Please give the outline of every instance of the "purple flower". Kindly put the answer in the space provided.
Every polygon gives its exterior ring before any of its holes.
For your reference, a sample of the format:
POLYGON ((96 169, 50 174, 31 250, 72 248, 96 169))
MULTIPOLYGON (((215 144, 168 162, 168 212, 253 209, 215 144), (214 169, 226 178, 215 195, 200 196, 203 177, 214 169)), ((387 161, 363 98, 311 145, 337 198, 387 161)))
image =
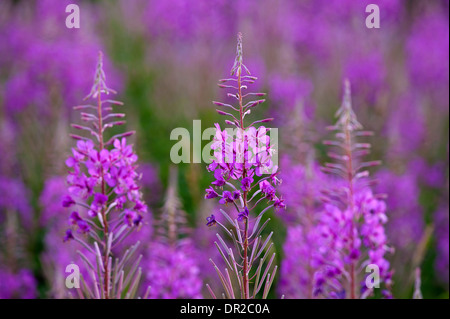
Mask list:
POLYGON ((28 269, 20 269, 14 272, 8 269, 6 269, 2 266, 0 269, 0 299, 34 299, 38 297, 37 294, 38 293, 36 280, 33 275, 32 271, 28 269))
POLYGON ((222 195, 222 197, 219 201, 220 204, 223 204, 232 203, 240 197, 240 192, 238 191, 234 191, 232 192, 228 191, 224 191, 222 195))
MULTIPOLYGON (((98 275, 93 284, 101 283, 105 290, 102 294, 107 300, 113 284, 118 289, 117 282, 110 282, 111 270, 115 267, 113 259, 108 258, 112 248, 117 251, 121 251, 120 246, 124 244, 124 239, 130 234, 125 228, 135 226, 138 230, 142 224, 142 214, 147 211, 147 207, 142 200, 142 194, 137 183, 140 176, 136 171, 137 156, 134 152, 132 146, 127 144, 126 137, 132 135, 133 131, 115 135, 107 141, 104 135, 105 130, 116 125, 122 125, 125 114, 112 112, 112 106, 123 104, 110 98, 105 98, 105 94, 116 93, 105 84, 105 74, 103 70, 102 54, 100 52, 95 77, 95 81, 87 98, 93 99, 97 104, 95 113, 88 113, 92 105, 83 105, 74 108, 85 110, 81 114, 82 120, 87 123, 86 126, 72 125, 73 128, 83 131, 89 131, 94 140, 77 135, 71 135, 74 139, 78 140, 77 145, 72 151, 73 156, 65 162, 70 169, 67 178, 69 196, 79 199, 79 206, 84 209, 88 207, 87 211, 72 212, 69 219, 71 225, 76 225, 78 233, 89 235, 90 239, 84 243, 84 247, 90 247, 88 255, 94 252, 101 255, 102 265, 96 265, 106 270, 98 275), (99 226, 99 231, 91 232, 90 222, 99 226), (89 222, 81 217, 87 213, 94 220, 89 222), (99 251, 99 246, 104 246, 105 250, 99 251), (131 211, 130 207, 137 208, 131 211), (102 122, 102 127, 97 123, 102 122)), ((72 232, 66 232, 65 241, 73 238, 72 232)), ((137 291, 138 280, 135 279, 131 290, 137 291)), ((95 264, 99 262, 98 256, 92 256, 95 264)), ((76 238, 81 241, 86 238, 76 238)))
POLYGON ((203 282, 201 276, 200 268, 198 263, 197 250, 190 239, 185 239, 174 245, 170 245, 164 242, 158 241, 153 241, 149 246, 149 255, 143 267, 144 272, 145 282, 151 285, 150 298, 165 299, 198 299, 202 298, 202 292, 203 282))
POLYGON ((217 222, 216 221, 215 215, 213 213, 211 216, 206 218, 207 220, 207 224, 206 224, 208 227, 216 225, 217 222))
POLYGON ((75 202, 72 198, 72 197, 68 195, 64 195, 63 199, 62 200, 62 206, 66 208, 67 208, 75 204, 75 202))
POLYGON ((70 224, 75 225, 79 222, 77 221, 81 221, 83 219, 78 215, 80 214, 76 211, 73 211, 70 216, 69 218, 70 224))
POLYGON ((207 189, 206 188, 206 192, 205 199, 210 199, 218 197, 220 195, 211 187, 207 189))
POLYGON ((248 219, 249 213, 249 211, 247 207, 244 207, 244 210, 239 213, 238 216, 238 221, 241 221, 245 219, 248 219))
POLYGON ((241 186, 242 190, 247 192, 250 191, 252 185, 254 181, 253 177, 250 176, 248 177, 243 178, 241 182, 241 186))
POLYGON ((282 198, 277 198, 279 197, 275 198, 274 203, 274 207, 277 209, 286 209, 286 204, 285 206, 284 199, 282 198))
POLYGON ((138 226, 141 224, 143 217, 139 214, 138 214, 134 211, 130 210, 126 210, 124 216, 125 223, 130 227, 134 225, 134 226, 138 226))
POLYGON ((101 193, 95 193, 94 196, 94 203, 99 206, 102 206, 107 202, 108 198, 107 196, 101 193))
POLYGON ((224 172, 222 169, 216 169, 214 173, 214 178, 216 179, 212 184, 218 187, 223 187, 221 186, 225 185, 226 181, 223 176, 224 172))
POLYGON ((85 234, 89 232, 90 228, 89 224, 84 220, 79 220, 77 223, 78 228, 78 232, 85 234))
POLYGON ((67 229, 65 233, 65 235, 63 239, 64 242, 66 242, 70 240, 74 239, 74 237, 71 229, 67 229))
POLYGON ((266 198, 272 201, 273 200, 277 197, 275 195, 276 191, 275 189, 267 180, 263 180, 265 181, 260 182, 260 189, 262 193, 263 194, 264 194, 266 198))
MULTIPOLYGON (((318 224, 316 226, 320 235, 319 249, 316 257, 321 264, 316 271, 316 276, 327 277, 325 289, 316 282, 315 290, 325 294, 325 297, 334 298, 339 297, 342 291, 348 289, 346 293, 351 299, 360 298, 366 298, 373 293, 372 289, 365 290, 362 294, 357 288, 360 283, 356 281, 359 275, 358 265, 367 264, 375 264, 379 267, 381 279, 386 289, 390 289, 392 283, 391 279, 390 264, 385 258, 386 253, 390 251, 385 233, 384 226, 387 221, 385 203, 374 195, 367 185, 368 172, 352 168, 351 172, 346 165, 351 157, 354 162, 365 154, 368 144, 356 142, 352 145, 349 141, 358 139, 358 132, 362 130, 362 126, 358 121, 351 105, 350 83, 345 81, 345 92, 341 108, 339 110, 337 123, 332 128, 339 135, 352 137, 336 143, 327 140, 326 144, 339 146, 339 153, 335 153, 332 157, 338 163, 327 163, 323 171, 330 173, 336 173, 342 179, 337 182, 339 187, 331 187, 322 193, 326 194, 324 210, 320 215, 318 224), (333 272, 334 269, 339 269, 339 272, 333 272), (368 257, 362 252, 367 251, 368 257), (342 276, 344 272, 349 275, 342 276)), ((373 167, 378 162, 362 162, 361 167, 373 167)))
MULTIPOLYGON (((265 196, 270 200, 276 200, 276 189, 261 175, 266 174, 270 175, 268 178, 277 182, 273 177, 278 168, 272 160, 272 156, 276 151, 269 135, 269 130, 260 124, 271 122, 273 118, 268 118, 251 122, 251 124, 246 124, 245 119, 255 107, 266 101, 261 98, 266 93, 253 93, 247 90, 258 78, 251 74, 247 67, 243 62, 242 39, 242 34, 239 32, 234 63, 231 69, 231 78, 220 80, 218 86, 231 91, 226 94, 231 101, 226 103, 213 101, 213 104, 227 110, 217 109, 218 114, 227 117, 225 123, 234 127, 234 134, 229 134, 226 130, 222 131, 220 125, 216 124, 216 133, 210 147, 214 150, 214 159, 208 167, 208 171, 214 171, 214 180, 211 184, 218 187, 229 187, 229 190, 224 190, 219 201, 220 204, 233 203, 237 211, 239 221, 245 221, 242 230, 238 224, 232 223, 235 229, 233 233, 240 239, 232 238, 238 251, 235 255, 239 255, 243 260, 232 260, 231 270, 237 278, 240 278, 240 292, 243 299, 250 299, 250 281, 249 274, 253 265, 253 261, 249 264, 246 258, 249 248, 250 223, 249 219, 250 211, 249 207, 255 208, 265 196), (252 189, 259 184, 261 188, 252 194, 252 189), (257 199, 260 192, 264 197, 257 199), (235 200, 239 200, 239 207, 235 200)), ((229 298, 235 298, 231 280, 229 284, 221 280, 229 298)), ((259 222, 266 211, 275 205, 269 205, 260 214, 255 225, 251 226, 254 232, 258 230, 259 222)), ((216 197, 216 193, 210 187, 205 198, 216 197)), ((215 219, 213 215, 207 219, 207 226, 215 224, 215 219)), ((276 201, 277 208, 284 206, 282 199, 276 201)), ((225 211, 221 211, 229 221, 233 221, 225 211)), ((214 265, 222 280, 223 276, 215 263, 214 265)), ((269 243, 269 238, 259 250, 264 250, 264 246, 269 243)), ((271 287, 266 286, 264 291, 265 295, 271 287)), ((229 229, 225 228, 228 234, 232 237, 229 229)), ((255 295, 260 289, 255 287, 255 295)), ((210 294, 214 294, 208 286, 210 294)))
POLYGON ((145 213, 147 210, 147 206, 143 201, 137 200, 135 201, 135 205, 133 209, 138 212, 143 213, 145 213))

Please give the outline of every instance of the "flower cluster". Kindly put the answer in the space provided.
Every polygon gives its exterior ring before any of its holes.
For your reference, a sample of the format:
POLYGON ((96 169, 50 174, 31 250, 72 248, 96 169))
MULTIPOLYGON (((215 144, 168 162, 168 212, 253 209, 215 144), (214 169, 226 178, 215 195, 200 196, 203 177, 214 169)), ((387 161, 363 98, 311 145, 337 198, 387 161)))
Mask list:
POLYGON ((317 228, 309 228, 304 225, 288 226, 286 240, 283 246, 283 250, 285 255, 281 265, 280 273, 279 294, 289 299, 313 299, 313 282, 314 274, 318 267, 316 260, 316 256, 320 245, 321 238, 317 228))
POLYGON ((374 183, 368 178, 369 172, 365 169, 379 164, 379 161, 363 162, 359 158, 369 153, 370 144, 357 142, 357 137, 371 135, 371 132, 361 131, 362 127, 352 109, 351 102, 350 84, 346 80, 345 87, 345 92, 342 105, 337 114, 339 116, 337 124, 329 129, 336 131, 337 141, 325 141, 326 145, 334 146, 337 150, 329 152, 329 156, 337 161, 337 163, 327 163, 323 170, 341 177, 341 182, 333 189, 324 191, 325 206, 317 227, 321 236, 320 251, 317 262, 320 266, 315 275, 315 283, 314 292, 316 296, 322 295, 332 298, 366 298, 373 293, 373 287, 367 284, 365 279, 360 270, 369 265, 376 265, 379 271, 380 279, 386 288, 383 292, 386 297, 390 297, 391 276, 390 265, 385 258, 386 252, 390 250, 388 246, 384 226, 387 221, 385 202, 378 196, 374 196, 369 187, 374 183))
MULTIPOLYGON (((132 297, 137 291, 141 275, 141 270, 137 269, 139 258, 132 268, 132 272, 125 277, 125 264, 130 258, 131 254, 125 253, 122 260, 117 257, 112 260, 112 250, 116 249, 133 230, 140 228, 143 223, 143 215, 147 210, 137 183, 139 176, 136 170, 137 155, 133 151, 132 146, 127 144, 126 137, 134 133, 130 132, 115 135, 106 141, 104 135, 107 128, 125 124, 124 118, 126 114, 113 112, 112 105, 123 105, 118 101, 104 98, 105 94, 116 93, 111 89, 107 87, 105 75, 102 66, 102 54, 100 54, 93 87, 87 97, 96 100, 97 105, 85 105, 75 106, 76 110, 82 109, 81 119, 89 125, 71 124, 75 129, 87 131, 95 138, 88 138, 77 135, 71 135, 77 142, 77 146, 72 149, 72 155, 65 161, 69 169, 67 180, 69 194, 62 199, 62 206, 72 209, 69 219, 70 228, 66 232, 64 241, 76 240, 84 246, 89 252, 93 254, 98 268, 94 268, 85 255, 80 253, 83 260, 93 273, 94 288, 84 290, 85 297, 100 298, 111 298, 132 297)), ((135 251, 140 242, 136 242, 129 251, 135 251)))
POLYGON ((37 283, 31 271, 23 269, 16 273, 12 273, 6 270, 0 268, 0 299, 15 299, 19 298, 26 299, 33 299, 37 297, 36 292, 37 283))
POLYGON ((158 241, 152 242, 149 246, 149 256, 148 260, 145 264, 145 274, 148 281, 151 285, 149 297, 157 299, 198 299, 202 298, 201 290, 203 282, 200 276, 200 269, 197 263, 196 256, 197 251, 190 239, 183 239, 174 246, 164 242, 158 241))
POLYGON ((323 239, 317 226, 323 212, 322 193, 323 185, 334 185, 334 179, 330 176, 321 172, 319 164, 311 160, 304 164, 295 162, 287 156, 283 158, 282 164, 288 174, 283 175, 283 183, 280 190, 286 195, 288 207, 287 212, 281 216, 288 226, 286 240, 283 246, 284 256, 280 271, 280 280, 278 288, 279 295, 292 299, 313 299, 314 274, 319 268, 319 258, 323 239))
POLYGON ((147 248, 147 256, 143 263, 146 265, 144 276, 151 286, 149 297, 161 299, 173 299, 177 298, 188 299, 196 299, 202 297, 201 291, 203 282, 198 261, 199 253, 194 241, 189 236, 190 230, 187 226, 187 222, 185 213, 180 207, 180 202, 178 196, 178 172, 176 167, 171 167, 169 175, 169 181, 163 211, 159 219, 155 224, 157 225, 157 235, 149 244, 147 248), (185 237, 180 239, 181 235, 185 237))
MULTIPOLYGON (((275 254, 271 258, 263 275, 261 277, 262 265, 269 253, 272 245, 268 245, 271 235, 263 242, 260 235, 267 222, 260 227, 260 222, 265 212, 271 208, 285 208, 284 200, 276 195, 275 186, 280 183, 277 173, 278 168, 273 159, 275 148, 268 134, 271 130, 260 125, 274 120, 270 118, 256 121, 247 126, 244 123, 245 117, 250 114, 253 108, 264 102, 262 98, 248 101, 248 98, 257 98, 264 97, 265 93, 243 93, 248 89, 248 85, 253 84, 257 78, 253 76, 243 62, 242 36, 239 32, 236 57, 231 72, 231 78, 224 79, 219 81, 219 88, 236 90, 232 93, 227 93, 228 98, 237 100, 238 106, 220 102, 212 102, 217 106, 226 108, 228 112, 217 109, 218 114, 228 117, 225 123, 234 127, 222 131, 219 124, 216 124, 216 133, 211 146, 214 152, 212 163, 208 166, 208 170, 214 173, 214 180, 211 187, 206 190, 205 198, 220 198, 219 203, 225 205, 231 204, 236 210, 236 215, 232 217, 222 210, 220 211, 235 229, 230 231, 212 215, 207 218, 207 225, 212 226, 218 224, 223 227, 239 249, 239 256, 235 256, 220 235, 216 235, 222 245, 216 244, 223 258, 239 284, 240 297, 246 299, 251 298, 250 285, 251 278, 257 277, 254 283, 253 299, 259 291, 265 281, 263 296, 266 298, 278 267, 275 266, 272 274, 269 273, 275 254), (254 221, 252 234, 250 233, 251 213, 264 200, 268 200, 268 204, 254 221), (260 262, 260 267, 251 276, 252 264, 266 251, 260 262)), ((220 278, 228 298, 236 298, 237 295, 227 268, 224 275, 212 260, 211 260, 220 278)), ((215 297, 209 285, 210 294, 215 297)))
POLYGON ((77 147, 72 150, 73 156, 67 159, 66 164, 71 170, 67 179, 68 185, 69 195, 63 199, 63 206, 69 207, 75 204, 73 198, 78 198, 85 200, 92 197, 92 201, 89 207, 88 215, 93 218, 99 216, 106 207, 113 203, 117 209, 123 209, 127 205, 131 205, 133 210, 128 210, 124 217, 128 222, 131 217, 134 223, 138 224, 146 210, 146 207, 142 200, 137 181, 138 175, 136 171, 136 166, 137 156, 133 153, 132 146, 126 144, 126 138, 114 140, 113 147, 111 150, 104 149, 99 152, 95 147, 92 141, 88 141, 78 140, 77 147), (108 196, 100 191, 96 191, 96 186, 101 186, 103 181, 112 191, 115 196, 114 200, 108 203, 108 196))
MULTIPOLYGON (((319 270, 315 275, 314 295, 318 296, 323 294, 332 298, 342 298, 349 297, 345 284, 346 276, 352 274, 346 270, 349 265, 355 264, 360 268, 364 268, 368 265, 373 264, 378 266, 381 280, 388 286, 391 282, 390 264, 385 258, 387 239, 384 228, 387 218, 385 213, 386 207, 384 201, 377 199, 368 188, 357 193, 354 198, 355 205, 352 212, 348 210, 342 210, 338 207, 331 204, 326 205, 319 221, 317 229, 320 246, 327 249, 326 254, 317 256, 316 264, 320 265, 319 270), (354 223, 361 220, 360 225, 354 223)), ((365 281, 361 279, 361 287, 360 292, 362 296, 367 297, 370 292, 367 287, 365 281)), ((389 292, 384 290, 385 295, 389 297, 389 292)))

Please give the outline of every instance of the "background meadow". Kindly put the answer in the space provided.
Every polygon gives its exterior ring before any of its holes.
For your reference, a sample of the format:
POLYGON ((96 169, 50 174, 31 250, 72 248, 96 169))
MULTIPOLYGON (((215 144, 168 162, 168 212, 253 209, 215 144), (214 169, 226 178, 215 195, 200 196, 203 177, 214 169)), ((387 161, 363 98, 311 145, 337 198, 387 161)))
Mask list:
POLYGON ((203 164, 171 164, 169 153, 174 143, 169 137, 173 128, 184 127, 192 131, 192 120, 201 120, 203 130, 221 121, 212 102, 224 96, 216 81, 230 73, 235 51, 236 33, 244 34, 244 61, 258 79, 256 90, 267 92, 267 101, 256 111, 257 116, 275 117, 272 127, 279 127, 279 154, 282 183, 279 190, 287 202, 287 211, 270 213, 276 261, 281 268, 269 297, 304 298, 302 257, 305 251, 304 217, 308 210, 317 210, 320 191, 326 183, 317 167, 326 161, 326 149, 321 142, 330 135, 325 128, 335 122, 334 114, 341 104, 343 79, 348 78, 352 85, 353 109, 364 128, 375 132, 369 159, 380 159, 384 163, 370 172, 379 180, 375 191, 387 194, 387 238, 395 252, 387 256, 394 270, 393 298, 413 298, 416 268, 421 268, 423 298, 449 298, 449 194, 448 161, 449 106, 449 2, 416 0, 283 0, 173 0, 81 1, 51 0, 25 1, 1 0, 0 5, 0 298, 68 298, 68 291, 64 285, 66 265, 76 260, 71 243, 62 243, 70 211, 60 205, 65 192, 67 169, 65 161, 75 143, 70 137, 70 123, 77 121, 79 114, 71 109, 90 92, 99 49, 103 52, 108 86, 118 91, 127 117, 126 128, 138 132, 130 139, 139 158, 140 183, 149 209, 143 227, 136 235, 142 242, 143 283, 152 285, 151 298, 209 298, 205 283, 218 290, 221 286, 208 258, 221 258, 214 245, 216 230, 205 227, 207 217, 220 209, 213 202, 204 200, 204 191, 213 180, 203 164), (381 29, 367 29, 365 7, 370 3, 379 4, 381 16, 381 29), (81 29, 66 29, 66 5, 72 3, 80 5, 81 29))

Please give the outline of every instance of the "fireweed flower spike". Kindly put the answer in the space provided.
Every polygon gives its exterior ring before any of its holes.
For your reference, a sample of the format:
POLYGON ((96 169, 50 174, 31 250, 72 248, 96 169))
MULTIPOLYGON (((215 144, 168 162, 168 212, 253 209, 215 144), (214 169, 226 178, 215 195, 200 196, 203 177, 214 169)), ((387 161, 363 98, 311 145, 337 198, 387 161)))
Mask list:
POLYGON ((322 266, 315 274, 315 285, 314 292, 315 296, 324 296, 330 298, 366 298, 373 295, 373 289, 366 284, 367 275, 366 268, 369 264, 376 265, 379 269, 380 283, 384 285, 383 297, 390 297, 390 290, 392 274, 389 263, 385 258, 385 253, 391 250, 387 245, 387 239, 383 225, 387 222, 386 207, 381 195, 374 195, 371 190, 374 180, 369 179, 368 168, 379 165, 379 161, 364 162, 360 159, 369 153, 370 144, 358 142, 359 137, 372 136, 372 132, 362 131, 362 126, 358 121, 351 105, 351 95, 349 82, 345 80, 343 104, 336 114, 338 118, 337 124, 328 128, 336 133, 337 141, 327 141, 323 143, 337 149, 327 153, 336 163, 328 163, 322 168, 324 172, 337 175, 341 181, 335 189, 324 191, 325 206, 318 225, 318 230, 321 236, 320 250, 322 254, 317 262, 322 266))
POLYGON ((178 171, 174 165, 170 169, 168 186, 162 214, 157 222, 157 236, 150 244, 148 250, 149 256, 145 262, 146 279, 152 286, 149 297, 151 298, 170 299, 198 299, 202 297, 201 291, 203 284, 201 277, 201 273, 197 258, 198 252, 193 239, 190 235, 191 231, 187 224, 186 214, 181 208, 181 204, 178 194, 178 171))
MULTIPOLYGON (((219 87, 233 90, 226 95, 237 102, 236 106, 226 103, 213 101, 216 106, 226 108, 226 112, 218 109, 218 113, 227 117, 225 123, 233 126, 234 135, 227 129, 222 131, 219 124, 215 125, 217 130, 212 145, 214 152, 214 159, 208 167, 209 171, 214 172, 214 180, 211 187, 206 190, 205 198, 219 198, 219 204, 235 207, 235 215, 231 216, 221 209, 222 215, 232 227, 228 229, 214 214, 207 218, 206 226, 220 225, 235 244, 234 248, 229 247, 221 236, 217 234, 218 242, 215 243, 227 267, 224 272, 219 269, 215 263, 211 261, 220 278, 227 298, 237 298, 248 299, 255 298, 262 288, 262 298, 267 297, 277 271, 277 266, 274 266, 275 253, 271 254, 273 245, 270 241, 272 233, 265 239, 260 235, 270 219, 262 222, 264 214, 271 208, 285 208, 283 200, 277 196, 275 186, 280 182, 276 176, 277 168, 273 163, 272 158, 274 148, 268 135, 269 130, 263 126, 256 127, 256 124, 268 123, 273 119, 265 119, 253 122, 249 125, 245 125, 244 118, 250 114, 252 109, 266 100, 252 98, 264 97, 265 93, 243 93, 248 89, 248 85, 253 83, 257 80, 243 63, 242 36, 239 32, 238 38, 236 59, 231 70, 231 78, 224 79, 219 81, 219 87), (260 214, 252 218, 252 211, 257 209, 260 214)), ((211 288, 207 287, 213 298, 216 298, 211 288)))
POLYGON ((83 105, 74 107, 75 110, 82 110, 81 119, 86 125, 71 124, 73 128, 91 133, 89 137, 78 135, 71 135, 77 142, 77 146, 71 150, 73 154, 65 161, 69 169, 67 180, 69 194, 63 198, 62 206, 71 208, 72 212, 69 219, 70 228, 65 232, 64 241, 78 241, 92 256, 87 256, 80 251, 78 253, 87 268, 91 278, 82 278, 82 290, 80 297, 109 299, 118 298, 134 298, 139 285, 141 273, 139 266, 139 258, 132 265, 133 253, 139 245, 139 241, 130 247, 123 256, 113 256, 113 252, 132 231, 139 229, 143 223, 143 215, 147 210, 137 183, 139 176, 136 172, 137 155, 133 151, 132 146, 127 144, 126 137, 132 135, 133 131, 115 135, 106 141, 104 132, 113 126, 122 125, 125 114, 113 112, 112 105, 124 105, 120 102, 107 98, 109 94, 117 92, 107 87, 105 75, 102 66, 102 53, 100 53, 93 86, 85 100, 92 99, 96 101, 96 105, 83 105))

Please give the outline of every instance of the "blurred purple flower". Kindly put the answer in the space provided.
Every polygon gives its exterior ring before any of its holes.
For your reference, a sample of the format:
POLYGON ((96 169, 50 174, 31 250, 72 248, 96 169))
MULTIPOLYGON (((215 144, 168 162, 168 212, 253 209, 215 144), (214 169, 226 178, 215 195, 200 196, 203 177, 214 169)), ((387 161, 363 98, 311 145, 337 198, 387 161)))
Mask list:
POLYGON ((149 246, 149 255, 148 259, 144 265, 146 280, 151 287, 150 294, 150 298, 155 299, 198 299, 202 298, 201 292, 202 286, 202 281, 200 275, 200 269, 197 263, 197 253, 191 241, 187 239, 178 242, 176 246, 172 246, 162 242, 156 241, 152 242, 149 246))
POLYGON ((33 299, 37 297, 37 283, 31 271, 26 269, 22 269, 15 273, 0 268, 0 299, 33 299))
POLYGON ((448 14, 444 12, 436 6, 436 9, 426 9, 424 13, 416 15, 416 20, 413 25, 406 45, 407 63, 411 83, 417 90, 422 92, 426 95, 431 93, 435 98, 435 107, 442 112, 448 113, 448 101, 449 97, 448 93, 449 77, 449 21, 448 14))

